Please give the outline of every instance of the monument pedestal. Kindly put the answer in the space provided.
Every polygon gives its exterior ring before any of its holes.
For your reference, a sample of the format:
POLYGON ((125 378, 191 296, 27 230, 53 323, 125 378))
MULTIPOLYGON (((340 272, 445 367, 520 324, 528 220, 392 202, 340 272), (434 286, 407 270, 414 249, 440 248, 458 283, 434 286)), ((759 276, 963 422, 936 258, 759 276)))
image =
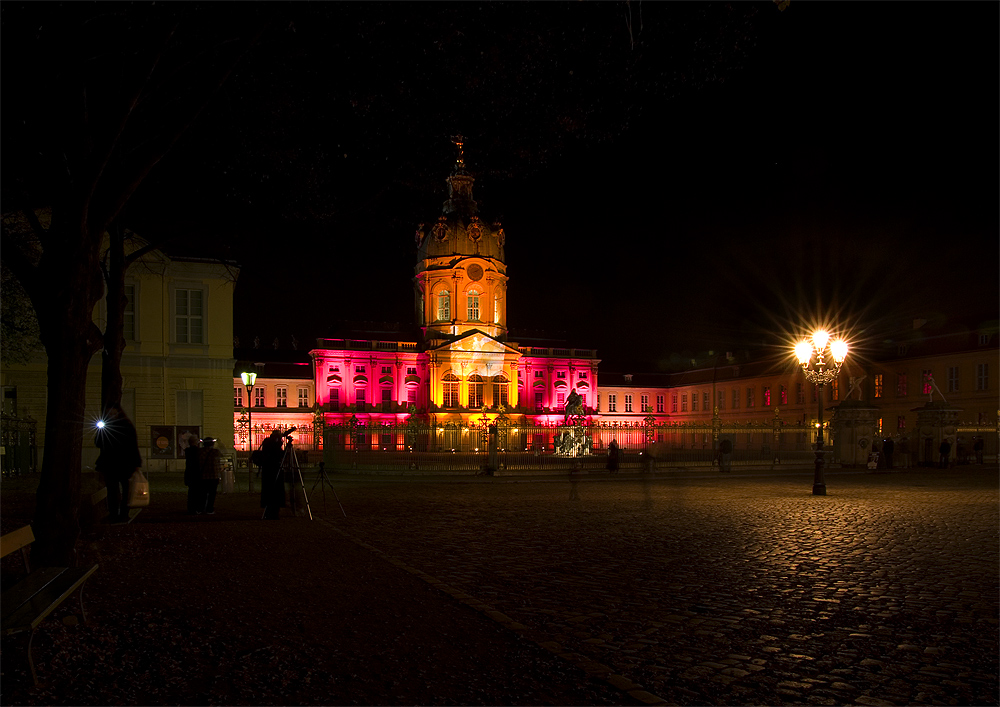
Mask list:
POLYGON ((939 450, 943 441, 949 441, 950 450, 947 462, 949 466, 955 462, 957 451, 956 444, 959 415, 963 410, 943 401, 931 401, 922 407, 913 409, 917 414, 917 421, 911 449, 916 464, 922 466, 938 466, 940 458, 939 450))

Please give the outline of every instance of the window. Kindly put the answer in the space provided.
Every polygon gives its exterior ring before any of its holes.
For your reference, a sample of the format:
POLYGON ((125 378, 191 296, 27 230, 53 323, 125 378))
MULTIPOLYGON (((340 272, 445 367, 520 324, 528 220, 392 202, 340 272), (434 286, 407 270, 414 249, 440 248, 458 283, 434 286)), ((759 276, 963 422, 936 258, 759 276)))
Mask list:
POLYGON ((234 407, 241 408, 243 407, 243 394, 244 390, 242 387, 238 387, 234 386, 234 407))
POLYGON ((616 394, 608 394, 608 412, 616 412, 616 398, 617 398, 616 394))
POLYGON ((717 406, 718 410, 725 410, 725 392, 721 390, 717 392, 717 406))
POLYGON ((287 387, 283 386, 277 386, 275 390, 276 396, 276 407, 287 407, 287 387))
POLYGON ((588 377, 588 373, 582 371, 578 373, 578 378, 582 380, 586 380, 588 377))
POLYGON ((766 386, 763 389, 763 406, 767 407, 771 406, 771 392, 770 387, 766 386))
POLYGON ((703 410, 709 411, 710 407, 710 398, 708 392, 703 392, 703 410))
POLYGON ((897 429, 901 430, 905 430, 906 426, 905 419, 905 415, 899 415, 897 418, 897 429))
POLYGON ((363 374, 366 373, 366 366, 364 365, 356 365, 355 368, 355 372, 359 374, 363 374))
POLYGON ((983 363, 981 364, 977 364, 977 375, 976 390, 984 391, 989 389, 988 363, 983 363))
POLYGON ((135 285, 124 285, 124 293, 126 297, 125 307, 123 311, 123 334, 125 341, 132 342, 136 340, 135 319, 135 285))
POLYGON ((254 387, 254 407, 265 407, 265 389, 262 387, 254 387))
POLYGON ((438 321, 447 321, 451 319, 450 308, 450 292, 446 289, 438 291, 437 318, 438 321))
POLYGON ((671 412, 678 412, 678 395, 674 392, 671 396, 671 412))
POLYGON ((699 407, 699 393, 693 392, 691 398, 691 411, 698 411, 699 407))
POLYGON ((442 403, 445 408, 451 408, 458 407, 459 403, 459 380, 454 373, 449 372, 443 376, 442 381, 443 399, 442 403))
POLYGON ((366 408, 366 390, 363 388, 356 388, 356 407, 357 411, 364 411, 366 408))
POLYGON ((197 344, 204 344, 203 325, 203 292, 199 290, 177 289, 175 293, 175 317, 176 343, 197 344))
POLYGON ((474 374, 469 377, 469 407, 478 409, 483 407, 484 393, 484 385, 482 377, 477 374, 474 374))
POLYGON ((686 393, 681 395, 681 411, 685 413, 688 409, 688 396, 686 393))
POLYGON ((509 385, 509 380, 502 374, 493 377, 493 403, 494 407, 501 405, 507 407, 509 403, 508 391, 509 385))
POLYGON ((535 391, 535 408, 536 412, 541 412, 543 409, 543 404, 544 400, 543 393, 539 391, 535 391))
POLYGON ((534 373, 534 378, 539 378, 537 379, 543 378, 543 371, 539 370, 535 370, 534 373))
POLYGON ((804 387, 804 383, 798 382, 796 388, 796 398, 797 404, 805 404, 804 387))
POLYGON ((641 411, 644 412, 651 411, 651 408, 649 406, 649 398, 648 394, 641 394, 641 411))
POLYGON ((835 378, 830 382, 831 390, 831 400, 835 401, 839 400, 839 379, 835 378))
POLYGON ((787 405, 788 401, 788 393, 787 389, 785 385, 781 385, 779 391, 779 399, 781 405, 787 405))
POLYGON ((339 411, 339 389, 334 388, 330 388, 328 400, 329 400, 329 411, 339 411))
POLYGON ((751 408, 755 407, 755 388, 751 387, 747 387, 747 407, 751 408))
POLYGON ((908 389, 907 374, 903 373, 897 375, 897 397, 906 397, 908 394, 908 389))
POLYGON ((733 388, 731 392, 731 409, 739 409, 740 405, 740 392, 738 388, 733 388))
POLYGON ((557 393, 557 410, 565 410, 565 393, 559 392, 561 393, 557 393))
POLYGON ((176 425, 182 425, 199 426, 203 424, 203 392, 200 390, 178 390, 176 393, 176 425))
POLYGON ((381 366, 381 375, 391 375, 391 367, 389 366, 381 366))
POLYGON ((932 377, 932 369, 923 369, 922 374, 923 385, 922 388, 922 393, 927 395, 931 394, 932 390, 932 385, 931 381, 932 377))
POLYGON ((498 290, 494 296, 494 324, 501 324, 501 311, 502 309, 501 296, 498 290))
POLYGON ((301 387, 297 389, 298 397, 298 407, 303 408, 309 407, 309 392, 308 388, 301 387))
POLYGON ((949 367, 947 373, 948 392, 955 392, 959 390, 959 367, 949 367))
POLYGON ((982 332, 979 336, 979 344, 984 346, 989 343, 990 335, 982 332))
POLYGON ((381 406, 382 412, 391 412, 392 405, 391 396, 391 389, 387 388, 383 388, 381 391, 381 406))
POLYGON ((600 393, 596 394, 596 409, 599 413, 600 411, 600 393))
POLYGON ((883 374, 876 374, 873 376, 874 396, 875 398, 879 398, 883 397, 883 374))
POLYGON ((417 375, 417 368, 415 367, 407 367, 406 372, 407 375, 417 375))
POLYGON ((664 395, 657 395, 656 400, 656 410, 659 414, 664 412, 664 395))
POLYGON ((480 293, 476 290, 470 290, 467 297, 468 311, 468 321, 480 321, 480 293))
POLYGON ((557 378, 560 379, 565 379, 567 375, 565 371, 560 371, 558 372, 557 373, 557 378))
POLYGON ((629 413, 633 412, 632 406, 633 398, 632 394, 624 394, 624 403, 625 407, 624 412, 629 413))
POLYGON ((417 386, 411 386, 407 388, 407 403, 410 404, 415 405, 417 401, 417 386))

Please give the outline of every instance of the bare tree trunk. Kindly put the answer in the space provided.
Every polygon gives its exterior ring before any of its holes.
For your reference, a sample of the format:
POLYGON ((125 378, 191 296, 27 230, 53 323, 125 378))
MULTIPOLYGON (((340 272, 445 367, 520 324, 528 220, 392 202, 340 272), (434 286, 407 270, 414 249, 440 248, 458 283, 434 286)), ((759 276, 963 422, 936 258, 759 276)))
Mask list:
POLYGON ((127 301, 124 284, 127 265, 124 250, 124 233, 119 224, 115 224, 109 229, 110 237, 109 262, 105 275, 107 290, 106 305, 107 317, 103 340, 101 379, 101 397, 102 411, 112 405, 120 405, 123 391, 123 378, 121 372, 121 361, 125 346, 123 320, 127 301))

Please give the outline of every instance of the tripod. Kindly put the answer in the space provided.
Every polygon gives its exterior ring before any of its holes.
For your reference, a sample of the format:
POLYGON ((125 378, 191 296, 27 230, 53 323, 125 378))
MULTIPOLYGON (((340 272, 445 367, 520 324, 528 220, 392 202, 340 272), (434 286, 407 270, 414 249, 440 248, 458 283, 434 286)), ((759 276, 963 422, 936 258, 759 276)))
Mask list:
MULTIPOLYGON (((285 472, 294 472, 298 479, 303 495, 309 519, 313 521, 313 517, 300 467, 294 451, 293 442, 289 436, 284 449, 284 454, 274 482, 284 484, 285 472)), ((295 509, 295 500, 294 487, 295 479, 293 475, 292 480, 292 493, 290 494, 293 513, 295 509)))
POLYGON ((316 482, 312 485, 312 490, 315 490, 316 486, 322 484, 321 489, 323 493, 324 511, 326 506, 325 495, 325 488, 327 485, 331 488, 344 516, 347 517, 343 507, 335 488, 334 487, 325 470, 325 462, 320 462, 318 467, 317 478, 316 482))

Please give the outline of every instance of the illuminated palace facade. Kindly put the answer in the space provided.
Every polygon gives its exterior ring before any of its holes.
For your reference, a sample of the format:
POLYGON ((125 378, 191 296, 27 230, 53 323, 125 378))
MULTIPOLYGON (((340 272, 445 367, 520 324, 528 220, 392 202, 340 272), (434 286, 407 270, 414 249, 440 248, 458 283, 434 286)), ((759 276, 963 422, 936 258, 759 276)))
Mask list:
POLYGON ((420 224, 416 230, 417 258, 413 280, 415 319, 420 331, 420 341, 321 339, 312 352, 316 406, 323 414, 325 424, 343 423, 353 415, 361 422, 395 422, 406 418, 412 411, 434 423, 467 422, 471 418, 494 417, 502 410, 531 422, 562 421, 565 401, 574 390, 581 398, 586 413, 593 414, 597 406, 598 360, 593 349, 523 347, 507 340, 507 273, 504 230, 500 223, 483 221, 473 194, 474 178, 466 171, 459 141, 459 154, 452 174, 447 178, 448 197, 436 222, 420 224))

